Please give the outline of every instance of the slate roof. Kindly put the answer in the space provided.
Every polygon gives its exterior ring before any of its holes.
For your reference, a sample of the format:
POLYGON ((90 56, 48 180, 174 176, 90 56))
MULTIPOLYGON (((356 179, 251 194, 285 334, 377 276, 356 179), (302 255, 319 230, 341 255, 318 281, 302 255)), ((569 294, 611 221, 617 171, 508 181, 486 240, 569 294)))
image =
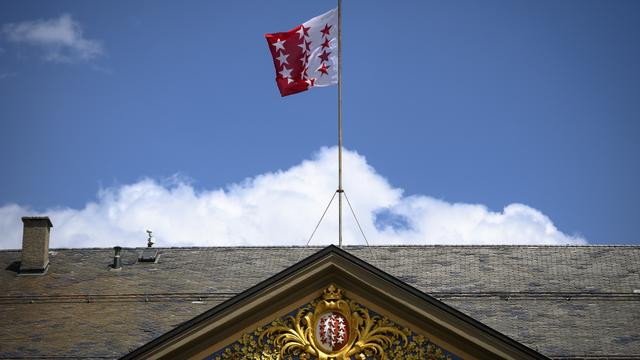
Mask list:
MULTIPOLYGON (((242 291, 283 270, 322 248, 251 247, 239 248, 162 248, 159 263, 136 263, 137 249, 123 249, 123 271, 110 271, 108 266, 112 261, 113 249, 70 249, 52 250, 51 255, 48 275, 36 277, 18 276, 13 270, 20 257, 20 251, 0 251, 0 358, 112 358, 121 356, 242 291)), ((379 247, 346 247, 345 250, 504 334, 552 358, 570 359, 640 359, 640 246, 383 246, 379 247)))

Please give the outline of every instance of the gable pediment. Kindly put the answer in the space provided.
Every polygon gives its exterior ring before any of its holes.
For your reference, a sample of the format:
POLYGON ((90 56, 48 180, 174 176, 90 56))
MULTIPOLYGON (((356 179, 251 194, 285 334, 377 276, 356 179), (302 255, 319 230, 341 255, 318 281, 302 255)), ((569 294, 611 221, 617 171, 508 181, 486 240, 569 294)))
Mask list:
POLYGON ((332 284, 325 288, 319 297, 284 316, 274 317, 271 321, 251 330, 244 331, 239 339, 226 345, 211 346, 216 351, 203 358, 217 360, 237 359, 238 354, 243 358, 256 359, 284 359, 293 358, 304 359, 335 360, 381 358, 398 359, 461 360, 461 357, 436 344, 428 337, 393 321, 387 316, 374 312, 366 306, 347 297, 342 289, 332 284))
POLYGON ((236 359, 254 358, 333 359, 416 358, 425 359, 546 359, 546 357, 467 316, 334 246, 330 246, 291 267, 187 322, 127 355, 123 359, 151 358, 236 359), (341 334, 340 324, 345 324, 341 334))

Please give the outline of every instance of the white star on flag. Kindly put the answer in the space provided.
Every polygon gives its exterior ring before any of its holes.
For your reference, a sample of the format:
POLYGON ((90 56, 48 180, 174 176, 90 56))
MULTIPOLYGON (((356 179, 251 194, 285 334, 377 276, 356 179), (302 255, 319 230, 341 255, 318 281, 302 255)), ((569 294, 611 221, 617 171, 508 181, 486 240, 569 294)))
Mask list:
POLYGON ((277 41, 272 44, 276 47, 276 51, 279 50, 283 50, 284 52, 284 43, 286 42, 279 39, 277 39, 277 41))
POLYGON ((280 65, 287 64, 287 59, 289 55, 288 55, 284 53, 280 53, 280 55, 277 59, 280 61, 280 65))
POLYGON ((280 71, 281 76, 285 78, 290 78, 291 76, 291 69, 287 69, 286 66, 283 65, 283 70, 280 71))

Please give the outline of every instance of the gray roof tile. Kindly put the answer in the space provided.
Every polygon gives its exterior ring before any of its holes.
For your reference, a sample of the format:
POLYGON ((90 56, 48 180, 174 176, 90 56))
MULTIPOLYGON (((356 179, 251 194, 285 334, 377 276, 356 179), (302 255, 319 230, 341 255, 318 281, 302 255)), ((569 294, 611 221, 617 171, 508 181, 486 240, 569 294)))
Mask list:
MULTIPOLYGON (((162 249, 159 263, 136 263, 136 249, 123 249, 123 270, 109 271, 113 253, 112 249, 55 249, 50 256, 51 266, 46 276, 23 277, 10 270, 0 270, 0 317, 4 324, 0 329, 0 357, 21 356, 116 357, 135 348, 289 266, 320 249, 316 247, 304 248, 267 247, 263 248, 178 248, 162 249)), ((499 331, 551 357, 614 356, 640 356, 640 294, 633 294, 640 286, 640 246, 386 246, 381 247, 346 247, 351 253, 499 331)), ((0 251, 0 265, 4 269, 21 257, 19 251, 0 251)))

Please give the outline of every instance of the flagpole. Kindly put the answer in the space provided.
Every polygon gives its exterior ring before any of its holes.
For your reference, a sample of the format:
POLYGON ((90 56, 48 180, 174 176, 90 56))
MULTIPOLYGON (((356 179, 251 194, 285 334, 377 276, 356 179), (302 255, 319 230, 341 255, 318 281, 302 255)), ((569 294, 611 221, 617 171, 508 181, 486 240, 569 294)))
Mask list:
POLYGON ((339 196, 338 198, 339 208, 339 247, 342 248, 342 197, 343 193, 342 182, 342 83, 341 79, 342 69, 342 49, 341 40, 342 36, 341 27, 342 27, 341 0, 338 0, 338 172, 339 182, 337 191, 339 196))

